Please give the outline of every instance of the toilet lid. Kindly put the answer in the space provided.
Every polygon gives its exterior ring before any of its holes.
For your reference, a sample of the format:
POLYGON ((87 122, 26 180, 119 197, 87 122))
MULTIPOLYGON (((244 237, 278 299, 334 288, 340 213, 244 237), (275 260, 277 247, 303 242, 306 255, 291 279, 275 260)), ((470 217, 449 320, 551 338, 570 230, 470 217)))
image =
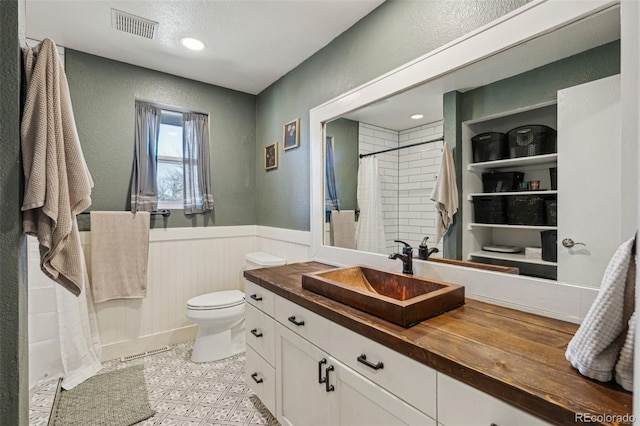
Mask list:
POLYGON ((244 303, 244 293, 238 290, 229 290, 227 291, 214 292, 197 296, 188 300, 187 305, 188 309, 210 310, 215 309, 219 309, 231 307, 244 303))

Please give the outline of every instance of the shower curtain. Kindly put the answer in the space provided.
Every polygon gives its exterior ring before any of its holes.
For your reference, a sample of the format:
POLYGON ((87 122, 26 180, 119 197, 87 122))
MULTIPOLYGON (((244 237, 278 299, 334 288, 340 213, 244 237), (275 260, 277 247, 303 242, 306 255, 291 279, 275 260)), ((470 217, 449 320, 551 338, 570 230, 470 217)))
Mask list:
POLYGON ((356 236, 356 240, 357 250, 378 253, 386 253, 386 239, 384 231, 383 214, 380 180, 378 174, 378 159, 374 156, 360 158, 357 183, 357 198, 360 215, 357 223, 356 236))

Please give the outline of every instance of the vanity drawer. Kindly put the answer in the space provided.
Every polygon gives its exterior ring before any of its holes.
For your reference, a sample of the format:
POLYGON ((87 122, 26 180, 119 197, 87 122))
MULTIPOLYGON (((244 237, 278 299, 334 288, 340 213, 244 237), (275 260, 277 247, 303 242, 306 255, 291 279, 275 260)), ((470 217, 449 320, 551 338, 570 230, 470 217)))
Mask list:
POLYGON ((432 418, 436 418, 436 371, 429 367, 337 324, 331 323, 331 352, 333 356, 356 371, 432 418))
POLYGON ((275 306, 275 316, 276 320, 288 328, 322 349, 326 351, 330 351, 330 330, 331 322, 327 319, 316 314, 290 301, 276 295, 275 306))
POLYGON ((462 424, 505 425, 525 425, 532 426, 550 424, 494 397, 446 375, 438 373, 438 421, 444 426, 453 426, 462 424))
POLYGON ((274 319, 265 314, 251 305, 247 303, 245 313, 246 343, 262 356, 267 362, 273 366, 275 361, 275 323, 274 319))
POLYGON ((252 282, 245 280, 245 300, 268 315, 274 318, 274 302, 275 294, 252 282))
POLYGON ((245 376, 245 381, 265 406, 272 414, 276 412, 275 381, 275 369, 270 365, 255 351, 250 346, 246 346, 246 353, 245 376))

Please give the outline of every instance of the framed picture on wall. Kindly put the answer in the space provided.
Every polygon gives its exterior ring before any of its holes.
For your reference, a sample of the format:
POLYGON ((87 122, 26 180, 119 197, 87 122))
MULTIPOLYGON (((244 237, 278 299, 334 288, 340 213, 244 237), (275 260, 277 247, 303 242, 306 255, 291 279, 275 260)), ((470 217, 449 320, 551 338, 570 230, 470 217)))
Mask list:
POLYGON ((299 147, 300 123, 300 119, 298 118, 287 123, 283 127, 283 149, 286 150, 294 148, 299 147))
POLYGON ((270 170, 274 169, 278 167, 278 142, 273 142, 275 143, 265 146, 264 151, 264 170, 270 170))

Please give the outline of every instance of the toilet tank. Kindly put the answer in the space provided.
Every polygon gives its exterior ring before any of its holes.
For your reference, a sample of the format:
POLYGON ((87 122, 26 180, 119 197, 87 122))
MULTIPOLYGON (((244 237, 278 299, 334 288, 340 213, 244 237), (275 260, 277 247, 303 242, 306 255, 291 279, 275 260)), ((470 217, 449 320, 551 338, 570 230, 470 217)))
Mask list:
POLYGON ((268 267, 281 266, 286 264, 286 259, 263 252, 252 252, 245 255, 246 267, 247 271, 248 270, 268 267))

